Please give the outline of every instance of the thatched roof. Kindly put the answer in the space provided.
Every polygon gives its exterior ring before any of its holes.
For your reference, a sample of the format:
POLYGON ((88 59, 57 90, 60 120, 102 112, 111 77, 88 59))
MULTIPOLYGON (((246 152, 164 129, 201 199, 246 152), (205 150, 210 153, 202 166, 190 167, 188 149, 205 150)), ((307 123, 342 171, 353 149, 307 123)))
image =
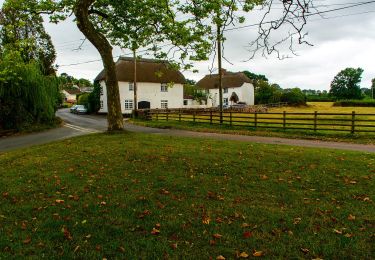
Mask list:
MULTIPOLYGON (((233 72, 228 72, 225 70, 223 70, 223 88, 235 88, 240 87, 245 83, 252 83, 252 80, 245 75, 244 73, 240 72, 235 73, 233 72)), ((210 74, 212 75, 207 75, 197 83, 198 88, 209 89, 214 89, 219 88, 219 74, 210 74)))
MULTIPOLYGON (((185 79, 182 73, 177 70, 173 69, 167 61, 162 61, 151 59, 137 59, 137 82, 164 83, 185 84, 185 79)), ((126 57, 120 57, 116 64, 116 68, 118 81, 127 82, 134 82, 134 59, 126 57)), ((105 74, 104 70, 96 77, 95 81, 100 81, 105 80, 105 74)))
POLYGON ((82 92, 78 89, 63 89, 64 92, 65 90, 68 94, 73 95, 81 94, 82 92))

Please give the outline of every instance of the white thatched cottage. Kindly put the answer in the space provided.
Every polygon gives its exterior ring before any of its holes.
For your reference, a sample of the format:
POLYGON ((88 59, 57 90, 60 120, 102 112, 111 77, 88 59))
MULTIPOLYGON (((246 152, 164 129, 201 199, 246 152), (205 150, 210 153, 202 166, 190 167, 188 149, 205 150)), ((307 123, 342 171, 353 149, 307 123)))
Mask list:
MULTIPOLYGON (((183 86, 185 82, 185 79, 182 73, 172 68, 168 62, 150 59, 137 59, 137 91, 138 109, 152 108, 150 109, 181 108, 183 105, 183 86)), ((134 108, 134 59, 132 58, 121 57, 116 63, 117 76, 119 83, 121 106, 123 114, 130 114, 134 108)), ((95 81, 99 81, 102 88, 100 102, 101 100, 101 108, 99 112, 104 113, 108 113, 107 104, 107 98, 105 80, 105 74, 103 70, 96 78, 95 81)))
MULTIPOLYGON (((254 91, 254 87, 251 80, 245 74, 241 72, 227 72, 226 70, 222 70, 223 76, 222 80, 223 84, 223 106, 229 106, 239 102, 246 103, 246 105, 254 105, 255 94, 254 91)), ((209 96, 208 102, 207 106, 215 107, 219 105, 219 74, 210 74, 212 75, 207 75, 197 83, 197 87, 206 91, 209 96)))

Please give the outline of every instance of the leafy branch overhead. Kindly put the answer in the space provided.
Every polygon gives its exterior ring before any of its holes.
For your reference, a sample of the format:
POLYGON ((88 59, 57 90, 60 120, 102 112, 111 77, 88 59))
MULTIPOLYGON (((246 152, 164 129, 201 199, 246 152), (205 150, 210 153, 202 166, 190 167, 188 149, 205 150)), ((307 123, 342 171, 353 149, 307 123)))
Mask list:
MULTIPOLYGON (((3 5, 1 9, 0 20, 0 41, 3 50, 18 50, 24 62, 39 61, 45 75, 50 75, 55 73, 54 63, 56 58, 56 53, 50 37, 46 32, 43 25, 43 19, 40 14, 27 12, 23 8, 26 2, 23 0, 7 0, 3 5)), ((37 3, 32 0, 28 0, 27 3, 31 5, 37 3)))

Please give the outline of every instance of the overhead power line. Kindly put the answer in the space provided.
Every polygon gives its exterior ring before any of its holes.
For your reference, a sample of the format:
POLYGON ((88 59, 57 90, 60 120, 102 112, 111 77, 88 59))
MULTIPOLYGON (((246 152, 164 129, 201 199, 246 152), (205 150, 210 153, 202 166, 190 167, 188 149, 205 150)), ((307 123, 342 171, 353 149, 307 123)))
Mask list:
MULTIPOLYGON (((372 1, 362 2, 350 5, 351 6, 346 6, 332 9, 323 11, 319 11, 315 13, 306 14, 305 17, 309 17, 329 13, 335 12, 356 7, 375 3, 375 0, 372 1)), ((253 27, 261 25, 260 23, 255 23, 257 24, 252 24, 231 28, 227 28, 222 31, 226 31, 224 32, 231 31, 253 27)), ((101 59, 98 59, 94 60, 69 64, 60 65, 59 67, 65 67, 74 66, 92 63, 102 61, 101 59)), ((346 17, 352 15, 357 15, 375 12, 375 11, 365 11, 367 12, 363 12, 354 14, 341 15, 333 17, 323 18, 319 20, 322 20, 335 19, 341 17, 346 17)), ((133 54, 131 53, 128 53, 120 55, 114 56, 114 58, 118 58, 122 56, 131 55, 133 54)), ((166 44, 159 47, 161 48, 171 46, 174 44, 166 44)), ((147 49, 145 50, 138 51, 138 53, 142 53, 150 51, 147 49)), ((267 21, 269 22, 265 22, 262 24, 266 24, 274 22, 275 21, 267 21)))

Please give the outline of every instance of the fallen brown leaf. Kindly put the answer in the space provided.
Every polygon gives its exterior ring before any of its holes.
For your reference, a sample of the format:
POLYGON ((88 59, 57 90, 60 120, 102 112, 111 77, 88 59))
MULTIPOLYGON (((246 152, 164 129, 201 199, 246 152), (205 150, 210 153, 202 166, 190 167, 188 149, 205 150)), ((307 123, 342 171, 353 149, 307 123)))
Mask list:
POLYGON ((152 235, 156 235, 160 234, 160 230, 159 230, 155 228, 153 228, 151 232, 152 235))
POLYGON ((67 228, 68 227, 63 227, 63 231, 64 237, 68 240, 72 240, 73 238, 70 232, 67 228))
POLYGON ((213 234, 213 237, 217 239, 219 239, 223 237, 221 234, 215 233, 217 234, 213 234))
POLYGON ((257 251, 255 250, 253 254, 254 257, 260 257, 264 255, 263 251, 257 251))
POLYGON ((242 252, 239 256, 241 258, 248 258, 249 256, 246 252, 242 252))
POLYGON ((334 233, 339 234, 341 235, 343 232, 339 230, 335 229, 334 230, 333 229, 334 233))
POLYGON ((245 231, 243 234, 243 238, 246 238, 244 239, 249 238, 252 236, 252 232, 248 231, 245 231))
POLYGON ((209 225, 211 220, 209 216, 204 216, 202 219, 202 223, 208 225, 209 225))
POLYGON ((31 243, 31 238, 29 235, 24 241, 23 239, 23 244, 26 244, 24 245, 29 244, 31 243))

